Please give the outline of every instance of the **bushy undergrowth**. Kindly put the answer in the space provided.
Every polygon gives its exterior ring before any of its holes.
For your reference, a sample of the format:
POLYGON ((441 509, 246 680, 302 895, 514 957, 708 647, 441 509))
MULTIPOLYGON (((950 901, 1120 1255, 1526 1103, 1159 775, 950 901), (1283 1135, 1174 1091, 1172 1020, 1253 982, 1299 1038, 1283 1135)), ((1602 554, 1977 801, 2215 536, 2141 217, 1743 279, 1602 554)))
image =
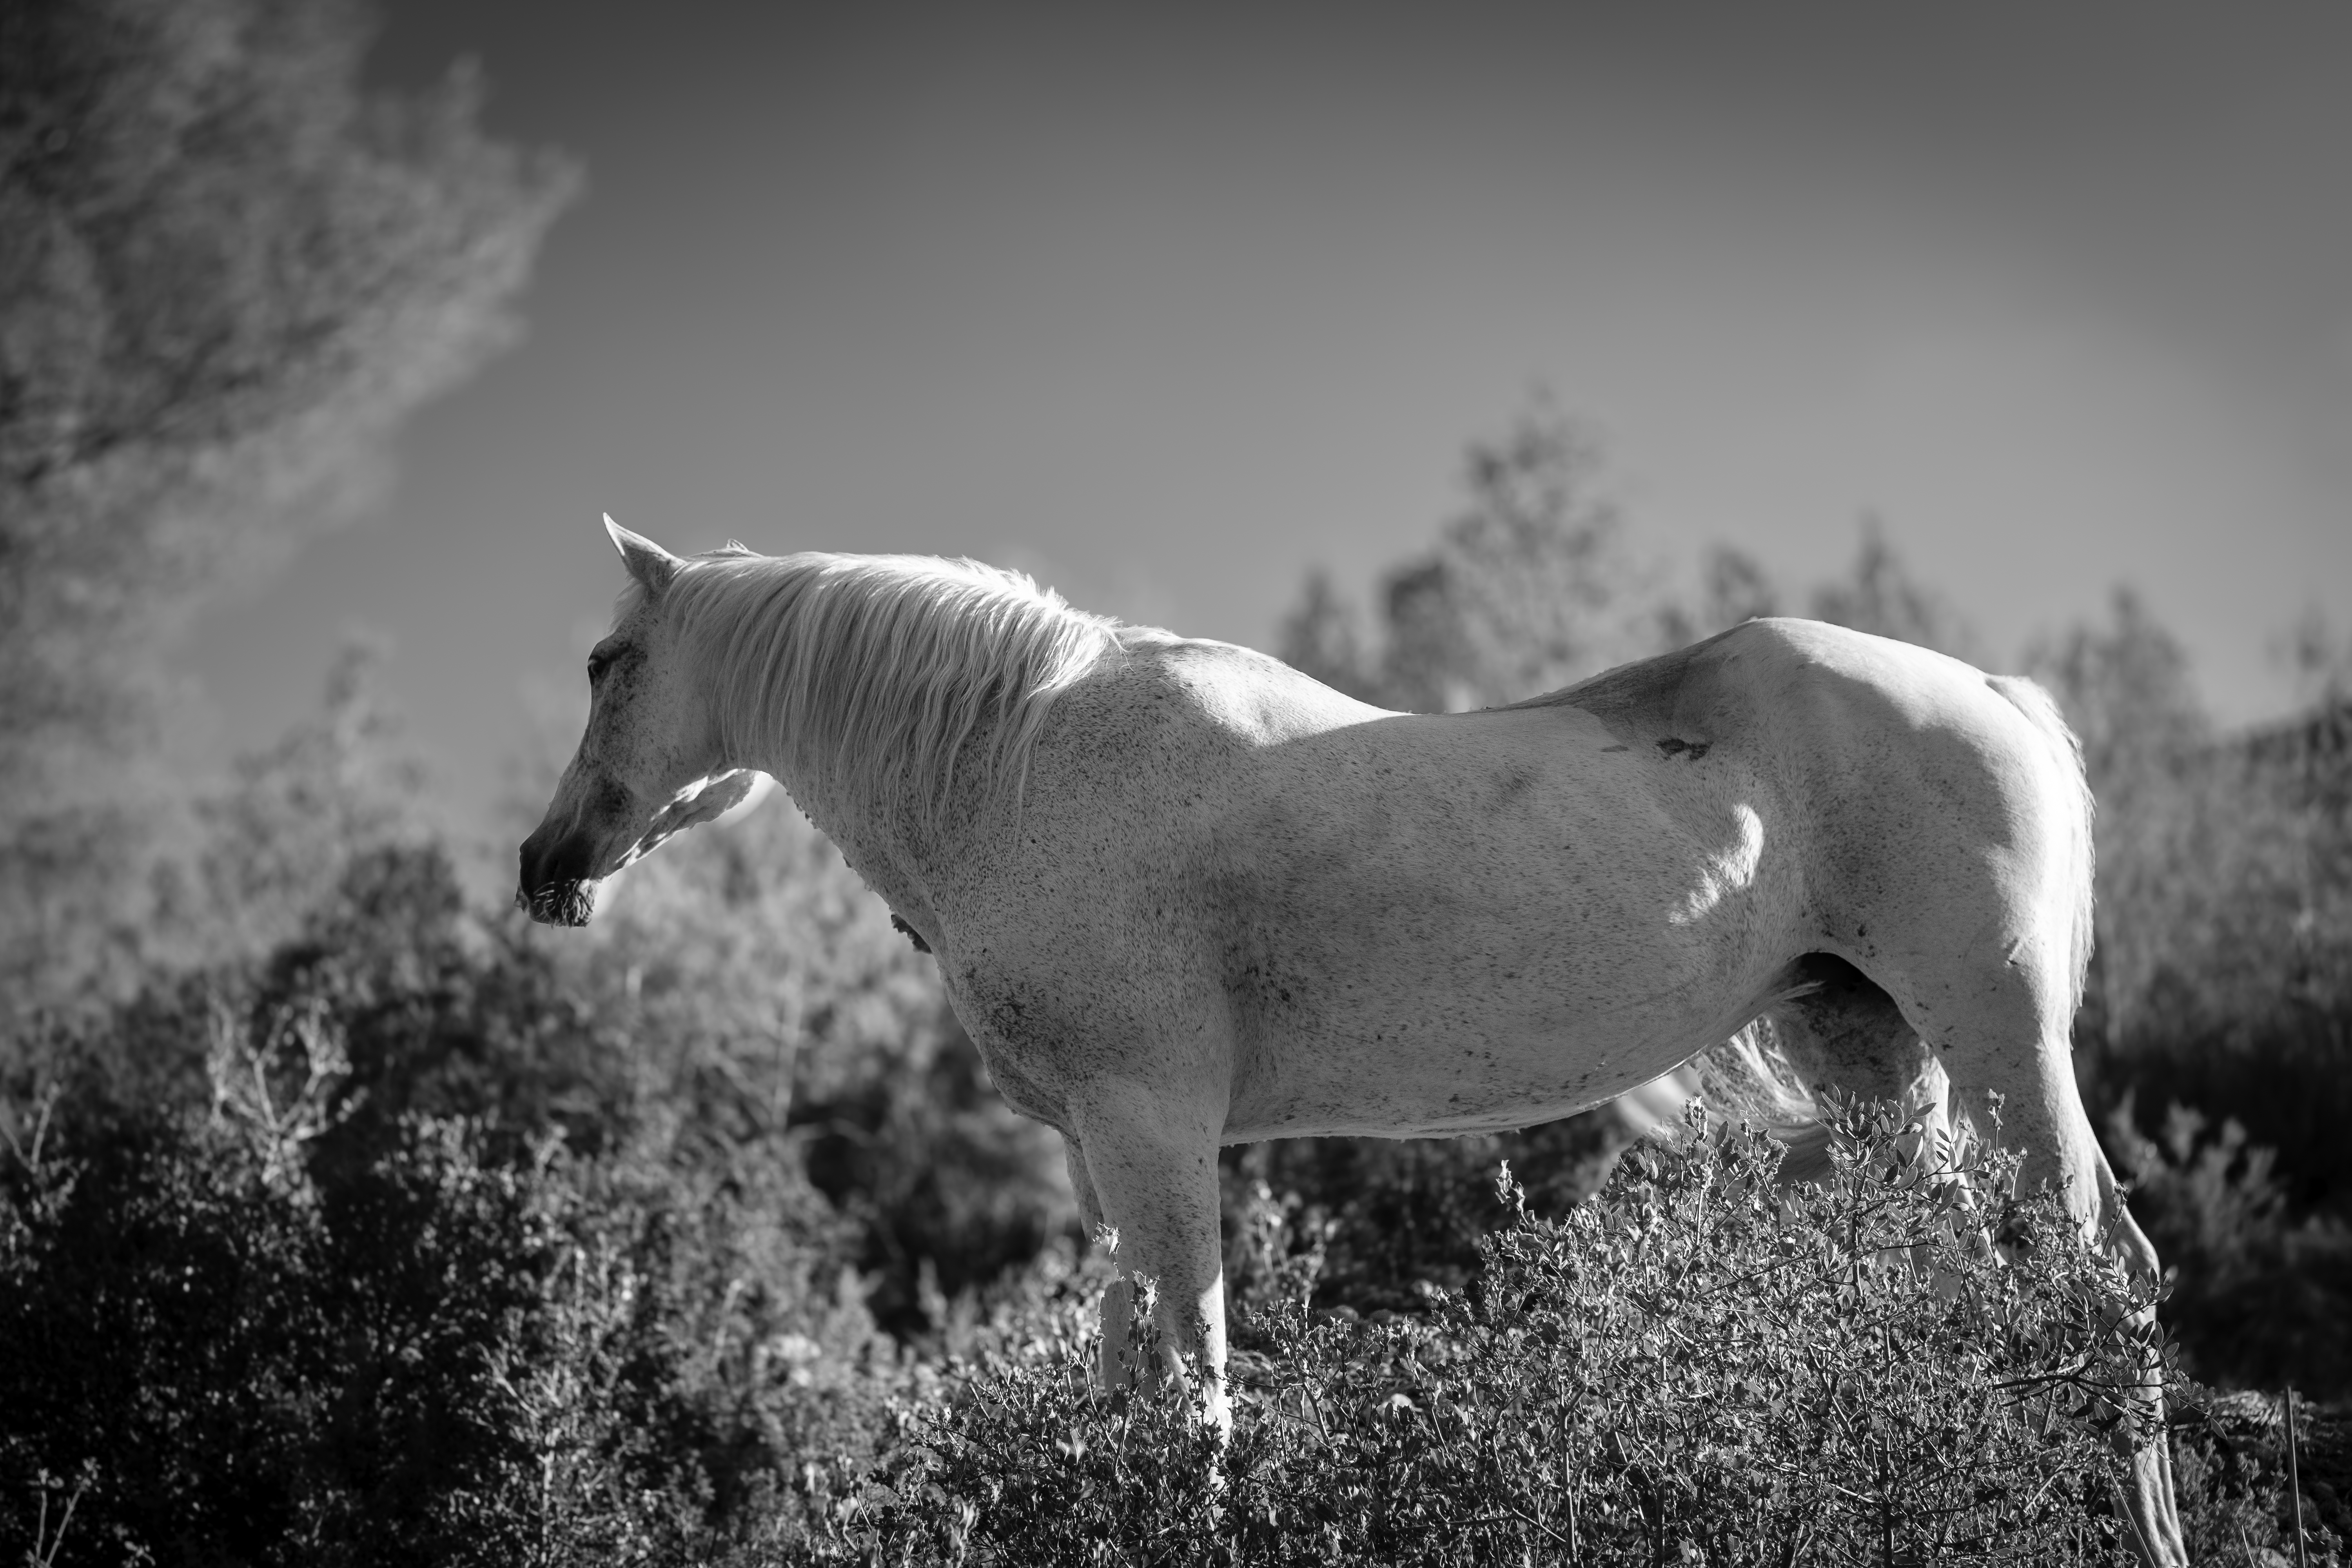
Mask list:
MULTIPOLYGON (((2117 1562, 2114 1450, 2142 1346, 2113 1269, 2082 1254, 2047 1204, 1996 1215, 1997 1167, 1958 1184, 1923 1179, 1891 1120, 1853 1111, 1834 1181, 1788 1197, 1771 1188, 1772 1147, 1752 1135, 1636 1153, 1601 1196, 1556 1220, 1537 1218, 1513 1180, 1466 1289, 1423 1287, 1416 1313, 1313 1311, 1326 1236, 1263 1194, 1241 1230, 1234 1441, 1219 1453, 1179 1390, 1105 1398, 1086 1379, 1100 1259, 1076 1268, 1064 1248, 937 1310, 936 1358, 911 1354, 877 1331, 817 1198, 775 1150, 720 1168, 656 1140, 571 1152, 551 1121, 529 1138, 485 1113, 369 1112, 333 1011, 212 1012, 204 1101, 170 1115, 49 1099, 12 1124, 0 1227, 0 1339, 20 1352, 0 1362, 0 1552, 51 1563, 1433 1562, 2117 1562), (2001 1264, 1984 1238, 1996 1223, 2017 1260, 2001 1264)), ((2223 1408, 2184 1429, 2184 1500, 2195 1537, 2213 1549, 2282 1540, 2276 1439, 2223 1408)))
POLYGON ((2131 1205, 2177 1281, 2164 1315, 2182 1341, 2187 1366, 2199 1377, 2234 1387, 2278 1388, 2292 1385, 2323 1400, 2352 1397, 2352 1227, 2331 1212, 2297 1212, 2288 1202, 2271 1148, 2253 1145, 2234 1118, 2214 1130, 2202 1115, 2174 1104, 2167 1115, 2160 1142, 2138 1131, 2128 1100, 2109 1121, 2108 1141, 2134 1187, 2131 1205))
POLYGON ((793 1227, 808 1199, 747 1166, 728 1180, 631 1160, 583 1161, 551 1137, 526 1147, 481 1120, 404 1112, 364 1129, 335 1095, 348 1068, 341 1037, 314 1019, 282 1021, 257 1040, 231 1028, 215 1040, 209 1110, 137 1115, 45 1103, 0 1179, 0 1553, 41 1563, 232 1562, 300 1563, 602 1562, 675 1555, 808 1454, 870 1448, 887 1395, 913 1393, 895 1348, 875 1331, 856 1283, 821 1279, 824 1250, 793 1227), (40 1538, 72 1505, 71 1531, 40 1538))
MULTIPOLYGON (((2114 1439, 2159 1440, 2135 1396, 2143 1368, 2169 1351, 2114 1265, 2080 1249, 2064 1213, 2048 1197, 2006 1210, 1990 1200, 2013 1167, 1997 1157, 1941 1181, 1902 1155, 1915 1142, 1885 1110, 1847 1109, 1833 1178, 1790 1195, 1773 1187, 1777 1150, 1754 1133, 1634 1155, 1602 1196, 1555 1222, 1534 1218, 1507 1170, 1501 1194, 1513 1209, 1470 1290, 1430 1292, 1426 1314, 1378 1324, 1307 1310, 1312 1272, 1279 1246, 1261 1277, 1280 1287, 1246 1310, 1233 1440, 1221 1451, 1185 1393, 1170 1387, 1115 1400, 1090 1390, 1080 1327, 1068 1318, 993 1368, 949 1410, 916 1416, 912 1441, 834 1511, 833 1557, 887 1563, 2117 1563, 2128 1560, 2114 1487, 2123 1472, 2114 1439)), ((2282 1541, 2275 1479, 2239 1452, 2226 1462, 2195 1448, 2183 1457, 2193 1547, 2233 1552, 2282 1541)))
POLYGON ((1539 1212, 1562 1213, 1598 1190, 1635 1133, 1612 1106, 1520 1131, 1439 1139, 1283 1139, 1223 1151, 1223 1219, 1228 1288, 1246 1298, 1275 1277, 1264 1237, 1279 1235, 1284 1247, 1316 1258, 1311 1307, 1371 1315, 1423 1310, 1428 1286, 1462 1289, 1482 1268, 1481 1242, 1508 1218, 1488 1193, 1496 1165, 1507 1160, 1539 1212))
POLYGON ((674 1556, 736 1517, 793 1518, 780 1483, 818 1457, 871 1453, 889 1395, 913 1394, 918 1369, 871 1320, 859 1227, 811 1185, 787 1119, 729 1113, 741 1079, 640 1053, 625 985, 583 984, 522 931, 467 919, 445 863, 430 851, 389 847, 354 858, 335 895, 262 962, 188 974, 106 1020, 10 1041, 0 1083, 0 1558, 73 1562, 605 1562, 674 1556))

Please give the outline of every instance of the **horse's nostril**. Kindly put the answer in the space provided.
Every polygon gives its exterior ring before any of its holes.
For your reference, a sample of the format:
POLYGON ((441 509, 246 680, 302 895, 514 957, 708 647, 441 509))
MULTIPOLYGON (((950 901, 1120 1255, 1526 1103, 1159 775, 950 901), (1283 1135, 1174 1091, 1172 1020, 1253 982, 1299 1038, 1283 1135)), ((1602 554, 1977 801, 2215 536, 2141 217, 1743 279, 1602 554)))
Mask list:
POLYGON ((520 847, 518 857, 519 884, 518 899, 527 899, 530 890, 543 884, 542 863, 545 858, 544 848, 540 834, 535 833, 525 839, 520 847))

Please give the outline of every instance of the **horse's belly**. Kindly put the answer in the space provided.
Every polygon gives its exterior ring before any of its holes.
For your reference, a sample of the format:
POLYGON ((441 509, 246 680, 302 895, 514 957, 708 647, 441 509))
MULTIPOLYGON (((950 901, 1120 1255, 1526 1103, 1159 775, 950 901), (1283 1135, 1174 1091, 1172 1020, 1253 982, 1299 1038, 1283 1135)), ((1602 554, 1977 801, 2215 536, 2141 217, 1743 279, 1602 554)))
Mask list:
POLYGON ((1286 920, 1251 943, 1255 961, 1230 988, 1238 1051, 1227 1134, 1237 1141, 1297 1133, 1433 1134, 1536 1124, 1602 1102, 1666 1072, 1747 1023, 1786 959, 1792 892, 1749 856, 1738 879, 1721 874, 1722 855, 1686 848, 1661 851, 1637 874, 1549 879, 1521 867, 1483 879, 1484 900, 1387 900, 1369 886, 1311 914, 1292 900, 1286 920))
POLYGON ((1314 791, 1315 775, 1292 779, 1221 828, 1222 873, 1205 901, 1207 946, 1221 952, 1238 1047, 1227 1133, 1237 1140, 1292 1133, 1433 1133, 1529 1124, 1601 1102, 1662 1074, 1738 1027, 1787 949, 1803 899, 1795 864, 1769 825, 1782 816, 1762 782, 1730 751, 1706 756, 1704 774, 1632 754, 1596 722, 1572 714, 1538 723, 1514 714, 1425 737, 1452 742, 1423 758, 1402 743, 1425 732, 1400 731, 1356 795, 1314 791))
POLYGON ((1633 989, 1611 1005, 1580 1008, 1545 990, 1504 980, 1474 989, 1408 995, 1368 979, 1360 988, 1370 1005, 1335 1005, 1288 1019, 1264 1019, 1251 1031, 1225 1131, 1232 1142, 1295 1135, 1434 1135, 1526 1126, 1557 1119, 1608 1100, 1667 1071, 1738 1026, 1760 988, 1751 977, 1735 974, 1645 997, 1633 989))

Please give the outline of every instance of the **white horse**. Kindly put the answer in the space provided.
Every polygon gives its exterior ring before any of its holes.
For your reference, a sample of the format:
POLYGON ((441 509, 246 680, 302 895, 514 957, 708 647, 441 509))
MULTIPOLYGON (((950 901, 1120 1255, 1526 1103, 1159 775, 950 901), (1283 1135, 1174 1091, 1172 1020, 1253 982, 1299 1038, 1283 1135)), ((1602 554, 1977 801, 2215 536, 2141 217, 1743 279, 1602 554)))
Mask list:
MULTIPOLYGON (((2023 1181, 2058 1183, 2082 1227, 2152 1279, 2157 1256, 2128 1214, 2076 1093, 2068 1033, 2092 940, 2090 803, 2074 742, 2044 691, 1926 650, 1817 623, 1765 619, 1513 707, 1444 717, 1390 713, 1343 696, 1259 653, 1083 615, 1021 575, 943 559, 724 552, 684 560, 605 520, 630 574, 612 633, 592 652, 589 725, 542 823, 521 847, 520 902, 541 921, 584 924, 597 880, 743 797, 758 771, 776 776, 938 963, 952 1005, 1008 1101, 1062 1131, 1084 1218, 1119 1237, 1104 1315, 1103 1376, 1118 1379, 1134 1279, 1151 1279, 1167 1354, 1195 1358, 1213 1417, 1226 1421, 1217 1151, 1221 1144, 1308 1134, 1438 1135, 1522 1126, 1570 1114, 1654 1080, 1762 1015, 1808 1080, 1965 1119, 2021 1151, 2023 1181)), ((2164 1444, 2136 1453, 2129 1510, 2150 1563, 2185 1563, 2164 1444)))

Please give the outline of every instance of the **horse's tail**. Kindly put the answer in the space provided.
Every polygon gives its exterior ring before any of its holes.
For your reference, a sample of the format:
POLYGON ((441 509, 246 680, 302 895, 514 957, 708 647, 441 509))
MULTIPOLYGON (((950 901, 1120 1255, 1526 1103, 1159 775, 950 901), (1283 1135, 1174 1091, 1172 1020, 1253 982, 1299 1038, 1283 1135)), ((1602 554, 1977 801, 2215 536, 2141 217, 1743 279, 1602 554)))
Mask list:
POLYGON ((1619 1112, 1635 1136, 1675 1136, 1686 1126, 1685 1109, 1693 1099, 1703 1102, 1710 1129, 1745 1121, 1790 1149, 1789 1169, 1810 1173, 1816 1163, 1826 1163, 1827 1131, 1820 1104, 1778 1047, 1769 1016, 1760 1016, 1731 1037, 1674 1071, 1628 1092, 1617 1100, 1619 1112))
POLYGON ((2067 724, 2054 699, 2042 686, 2027 677, 1987 677, 1990 687, 2021 712, 2045 738, 2053 752, 2067 795, 2063 814, 2068 828, 2066 876, 2072 911, 2072 939, 2069 1016, 2081 1006, 2094 943, 2095 803, 2084 768, 2081 742, 2067 724))

